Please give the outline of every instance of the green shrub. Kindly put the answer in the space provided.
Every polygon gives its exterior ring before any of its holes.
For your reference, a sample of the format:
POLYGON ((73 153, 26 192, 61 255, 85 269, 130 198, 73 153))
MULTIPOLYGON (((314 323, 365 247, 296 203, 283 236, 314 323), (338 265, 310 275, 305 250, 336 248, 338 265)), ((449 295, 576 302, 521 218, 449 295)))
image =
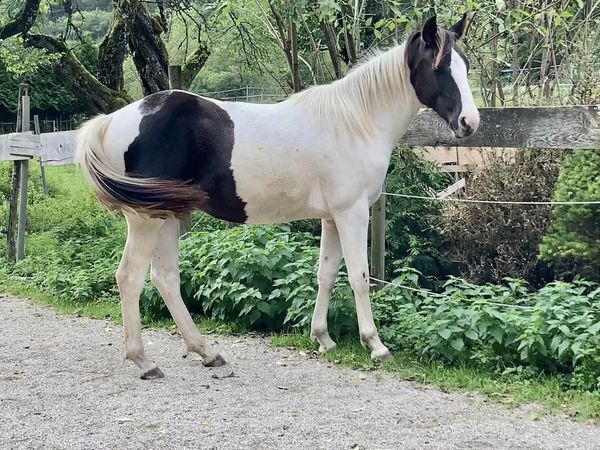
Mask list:
MULTIPOLYGON (((600 280, 600 205, 561 205, 554 208, 554 220, 548 232, 544 237, 540 246, 540 255, 542 259, 548 261, 559 274, 566 278, 572 278, 577 275, 596 280, 600 280)), ((581 150, 573 153, 566 158, 561 169, 554 196, 556 201, 600 201, 600 153, 590 150, 581 150)))
MULTIPOLYGON (((314 238, 309 234, 290 233, 288 227, 244 226, 212 232, 192 232, 182 241, 180 262, 182 294, 190 309, 222 321, 233 321, 249 328, 268 330, 279 330, 286 327, 304 329, 309 327, 316 296, 316 272, 318 253, 314 238)), ((333 294, 330 312, 331 334, 338 335, 356 327, 349 288, 338 285, 346 280, 342 276, 333 294)), ((153 318, 167 315, 166 307, 155 289, 149 282, 142 296, 144 312, 153 318)))
MULTIPOLYGON (((419 354, 423 358, 444 360, 448 363, 471 363, 488 367, 501 373, 520 370, 532 373, 549 373, 562 374, 566 383, 574 387, 589 389, 598 389, 600 370, 598 351, 600 347, 600 286, 594 283, 581 281, 570 283, 558 282, 552 283, 535 292, 530 292, 523 281, 506 279, 504 285, 475 285, 458 278, 450 278, 441 294, 408 291, 392 287, 376 293, 374 300, 374 313, 379 322, 382 338, 391 348, 419 354)), ((416 288, 417 274, 405 273, 400 278, 402 284, 416 288)))
MULTIPOLYGON (((441 232, 443 205, 438 202, 396 197, 387 197, 386 202, 386 257, 387 273, 391 274, 398 268, 408 266, 417 268, 426 275, 438 276, 444 271, 441 267, 439 250, 443 243, 441 232)), ((440 172, 434 164, 423 159, 410 148, 398 147, 392 154, 384 189, 388 192, 424 196, 431 196, 447 187, 451 181, 448 174, 440 172)))

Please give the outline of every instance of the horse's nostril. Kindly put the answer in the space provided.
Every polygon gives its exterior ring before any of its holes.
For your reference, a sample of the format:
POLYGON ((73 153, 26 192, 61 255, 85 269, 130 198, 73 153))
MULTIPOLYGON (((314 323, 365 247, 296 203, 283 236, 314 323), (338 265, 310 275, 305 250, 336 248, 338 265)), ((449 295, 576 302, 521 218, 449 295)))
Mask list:
POLYGON ((466 121, 466 119, 464 116, 460 118, 460 124, 466 133, 464 134, 468 135, 472 134, 473 129, 472 128, 466 121))

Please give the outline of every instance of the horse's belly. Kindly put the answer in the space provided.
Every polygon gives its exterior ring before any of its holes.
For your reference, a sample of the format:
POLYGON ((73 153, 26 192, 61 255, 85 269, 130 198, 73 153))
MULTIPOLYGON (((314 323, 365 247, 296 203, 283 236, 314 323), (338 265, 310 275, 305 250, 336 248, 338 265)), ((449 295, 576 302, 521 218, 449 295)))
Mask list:
POLYGON ((295 156, 285 151, 260 155, 261 150, 255 151, 249 150, 245 152, 245 157, 237 159, 235 149, 232 158, 232 164, 237 194, 245 204, 245 209, 247 216, 247 223, 278 223, 307 218, 316 218, 327 217, 328 212, 319 181, 319 175, 314 164, 304 158, 295 156))
POLYGON ((253 179, 255 183, 236 182, 239 195, 245 203, 245 208, 247 216, 247 223, 279 223, 308 218, 315 218, 326 217, 328 213, 321 191, 316 181, 311 186, 304 180, 289 178, 284 180, 275 178, 267 179, 253 179))

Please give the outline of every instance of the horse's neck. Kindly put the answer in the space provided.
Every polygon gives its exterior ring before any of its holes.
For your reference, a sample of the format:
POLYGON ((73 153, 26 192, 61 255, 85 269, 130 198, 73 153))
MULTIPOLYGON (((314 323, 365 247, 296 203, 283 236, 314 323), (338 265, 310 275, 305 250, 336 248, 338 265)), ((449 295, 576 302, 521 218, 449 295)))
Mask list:
POLYGON ((407 130, 410 123, 417 115, 421 105, 416 96, 400 96, 388 106, 377 111, 374 116, 374 120, 375 126, 381 134, 386 135, 390 142, 394 144, 398 143, 407 130))
POLYGON ((360 90, 360 95, 353 91, 352 80, 347 81, 349 95, 363 99, 361 107, 369 113, 365 120, 371 121, 378 134, 387 136, 391 142, 397 143, 405 132, 409 124, 416 116, 421 106, 409 78, 409 72, 405 65, 404 50, 404 45, 391 49, 368 62, 355 73, 348 76, 359 80, 360 90), (366 105, 364 99, 369 99, 366 105))

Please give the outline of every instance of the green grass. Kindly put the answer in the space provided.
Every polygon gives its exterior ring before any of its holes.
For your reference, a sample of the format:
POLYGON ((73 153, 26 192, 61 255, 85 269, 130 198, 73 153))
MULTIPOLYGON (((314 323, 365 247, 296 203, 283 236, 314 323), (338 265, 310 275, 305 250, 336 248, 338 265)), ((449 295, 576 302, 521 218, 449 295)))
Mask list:
MULTIPOLYGON (((104 300, 96 302, 86 302, 78 303, 57 298, 49 294, 41 292, 31 287, 16 283, 0 284, 0 292, 6 292, 22 298, 27 298, 38 304, 49 307, 61 314, 92 318, 97 319, 109 320, 122 326, 122 317, 120 303, 116 301, 104 300)), ((201 333, 206 334, 236 335, 247 333, 247 329, 235 323, 227 323, 204 317, 195 316, 194 320, 201 333)), ((175 324, 172 319, 154 320, 147 320, 142 317, 142 326, 148 328, 174 328, 175 324)))
MULTIPOLYGON (((500 375, 466 365, 450 367, 434 362, 425 362, 404 354, 395 354, 391 360, 383 363, 370 361, 369 353, 355 340, 346 339, 339 342, 335 350, 318 357, 339 365, 365 371, 378 371, 392 373, 400 379, 434 386, 442 390, 476 392, 484 395, 493 401, 511 407, 527 404, 537 404, 541 407, 534 418, 539 418, 537 414, 564 413, 577 420, 600 422, 600 394, 568 390, 561 387, 559 380, 554 377, 539 377, 535 379, 528 379, 515 375, 500 375)), ((274 347, 284 347, 307 351, 315 350, 316 346, 307 335, 299 334, 283 334, 273 336, 270 341, 274 347)))

